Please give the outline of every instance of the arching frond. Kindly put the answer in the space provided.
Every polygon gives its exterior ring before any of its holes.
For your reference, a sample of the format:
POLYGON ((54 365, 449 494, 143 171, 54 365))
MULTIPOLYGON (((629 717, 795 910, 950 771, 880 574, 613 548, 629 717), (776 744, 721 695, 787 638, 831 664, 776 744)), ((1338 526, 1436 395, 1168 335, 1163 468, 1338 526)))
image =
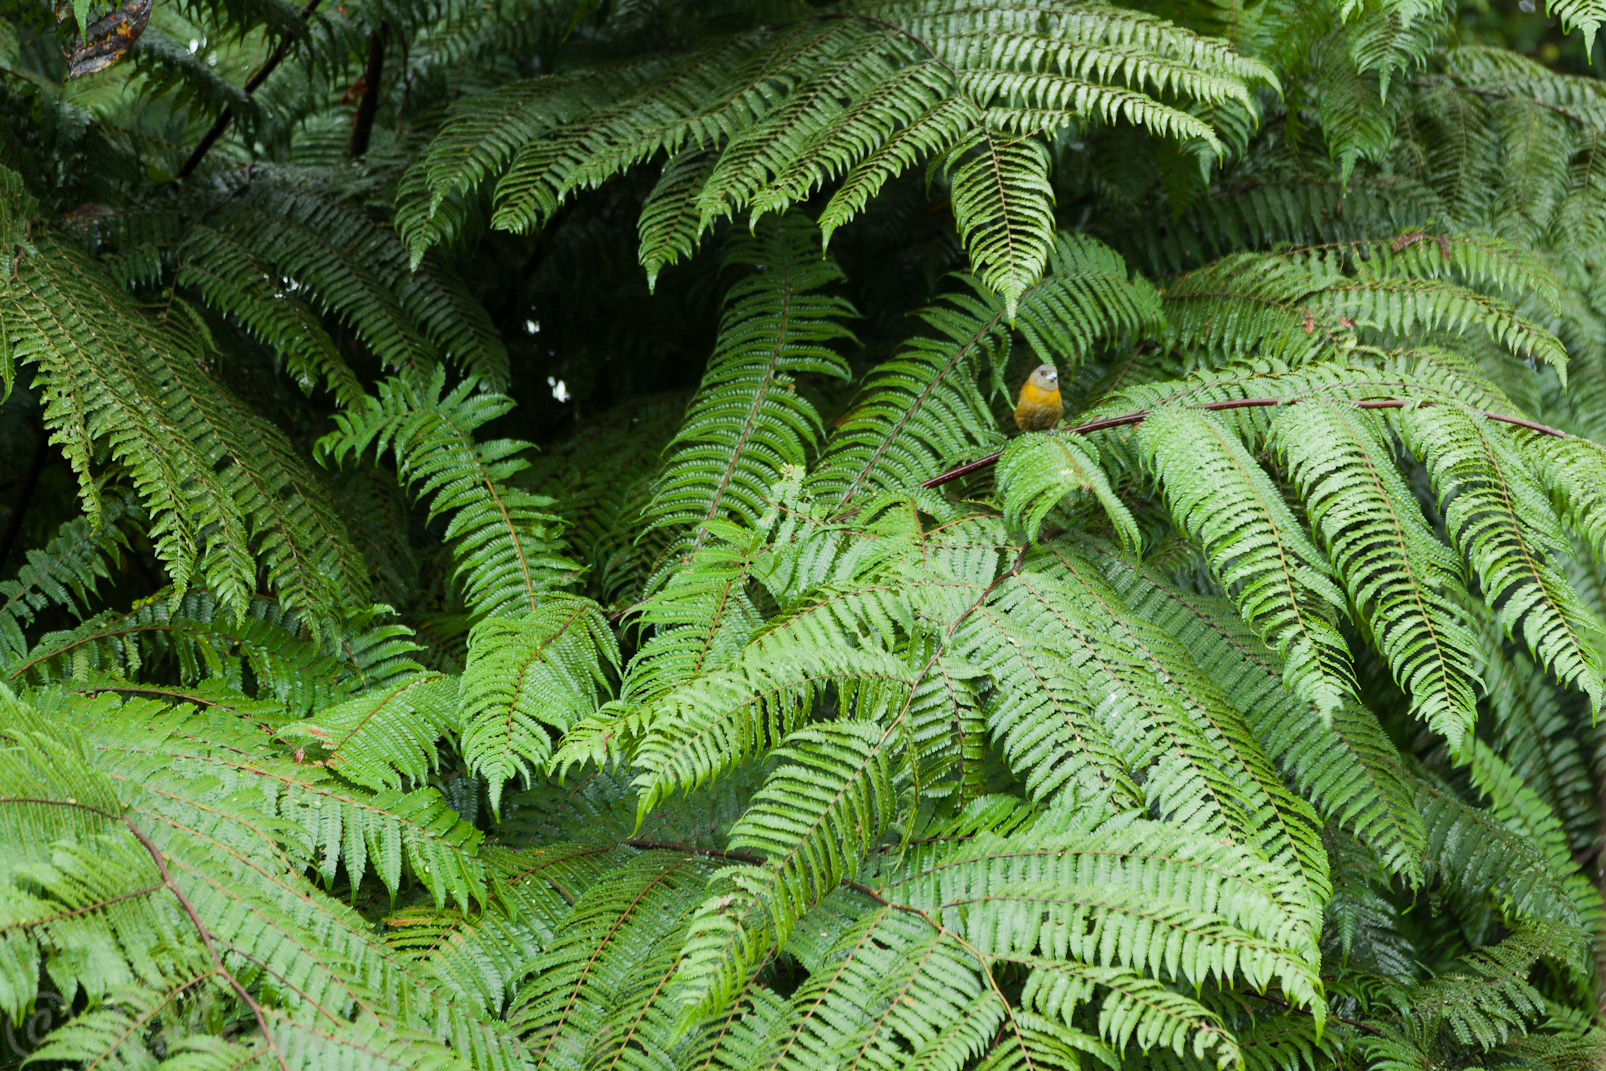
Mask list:
POLYGON ((470 634, 460 696, 461 751, 470 768, 488 780, 492 811, 498 811, 504 784, 515 777, 527 781, 532 770, 544 767, 552 752, 552 732, 560 736, 595 708, 608 683, 606 670, 619 668, 618 644, 596 605, 588 600, 553 595, 537 609, 520 618, 490 618, 478 624, 470 634))
POLYGON ((1354 686, 1347 648, 1333 624, 1333 608, 1343 607, 1344 599, 1328 578, 1330 568, 1320 552, 1307 540, 1273 483, 1232 433, 1215 418, 1178 406, 1154 412, 1141 426, 1139 441, 1158 475, 1168 503, 1179 525, 1201 544, 1219 580, 1233 596, 1244 617, 1285 660, 1285 679, 1294 691, 1328 717, 1354 686))
POLYGON ((1377 428, 1353 408, 1313 401, 1284 409, 1271 428, 1333 565, 1400 685, 1411 694, 1414 712, 1456 747, 1476 720, 1476 687, 1480 678, 1478 641, 1461 603, 1466 597, 1460 565, 1432 533, 1398 473, 1377 428))
POLYGON ((1549 559, 1569 552, 1554 512, 1529 467, 1487 422, 1448 406, 1406 410, 1401 421, 1408 446, 1425 461, 1439 496, 1452 544, 1469 559, 1485 594, 1508 637, 1521 634, 1533 655, 1560 677, 1586 692, 1597 710, 1606 691, 1602 683, 1598 636, 1601 629, 1549 559))
POLYGON ((443 371, 437 368, 427 386, 391 378, 380 385, 378 395, 365 398, 361 408, 347 410, 337 417, 337 429, 318 444, 323 452, 339 461, 373 447, 378 455, 395 450, 399 475, 419 497, 429 497, 432 516, 450 514, 445 536, 454 543, 458 573, 469 609, 486 614, 508 614, 538 609, 545 593, 570 581, 574 565, 560 553, 556 538, 557 519, 545 511, 551 502, 508 483, 529 464, 518 456, 528 445, 512 439, 478 443, 473 432, 483 424, 508 411, 512 403, 507 397, 482 391, 471 379, 446 392, 443 371))
POLYGON ((40 243, 40 255, 29 257, 7 284, 7 327, 13 334, 14 356, 38 367, 48 428, 74 468, 89 517, 99 518, 94 452, 99 443, 128 468, 151 520, 150 538, 180 593, 194 579, 213 589, 230 609, 242 616, 256 585, 258 555, 279 598, 318 628, 361 600, 367 589, 367 572, 316 480, 281 432, 256 416, 205 370, 209 338, 181 304, 158 316, 146 315, 114 288, 87 257, 65 245, 40 243))

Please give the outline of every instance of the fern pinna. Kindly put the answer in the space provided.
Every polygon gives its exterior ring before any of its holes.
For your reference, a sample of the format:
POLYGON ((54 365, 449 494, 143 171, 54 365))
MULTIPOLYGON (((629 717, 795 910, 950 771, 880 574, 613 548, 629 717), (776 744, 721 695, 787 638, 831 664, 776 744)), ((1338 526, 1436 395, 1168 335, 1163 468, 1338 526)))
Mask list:
POLYGON ((1606 9, 1575 0, 1530 15, 1369 0, 1315 5, 904 0, 182 2, 14 3, 0 12, 0 1000, 4 1066, 203 1069, 1175 1069, 1447 1071, 1598 1066, 1603 1049, 1606 630, 1606 95, 1589 60, 1606 9), (1019 434, 1008 419, 1020 381, 1042 362, 1057 366, 1065 421, 1019 434))

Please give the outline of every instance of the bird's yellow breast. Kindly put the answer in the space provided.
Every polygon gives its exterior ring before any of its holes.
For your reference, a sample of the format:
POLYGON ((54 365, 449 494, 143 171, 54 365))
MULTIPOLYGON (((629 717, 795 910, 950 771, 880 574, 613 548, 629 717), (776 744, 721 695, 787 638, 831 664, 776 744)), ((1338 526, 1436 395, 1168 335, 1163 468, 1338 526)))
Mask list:
POLYGON ((1061 404, 1060 391, 1047 391, 1029 381, 1023 386, 1018 399, 1018 405, 1042 406, 1053 407, 1061 404))
POLYGON ((1051 429, 1058 424, 1063 414, 1063 407, 1059 390, 1047 391, 1028 381, 1021 390, 1014 415, 1017 425, 1024 431, 1035 431, 1051 429))

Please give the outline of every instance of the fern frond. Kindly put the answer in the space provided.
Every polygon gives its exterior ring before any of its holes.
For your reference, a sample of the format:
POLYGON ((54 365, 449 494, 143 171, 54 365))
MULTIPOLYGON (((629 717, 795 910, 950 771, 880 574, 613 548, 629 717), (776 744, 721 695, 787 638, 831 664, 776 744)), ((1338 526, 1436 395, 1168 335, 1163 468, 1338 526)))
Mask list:
MULTIPOLYGON (((1194 723, 1199 740, 1195 744, 1181 725, 1168 726, 1161 732, 1174 752, 1214 750, 1222 768, 1233 772, 1235 803, 1246 823, 1239 836, 1257 844, 1269 859, 1301 875, 1310 885, 1314 902, 1327 899, 1330 886, 1325 853, 1318 842, 1316 817, 1310 806, 1290 793, 1263 748, 1250 731, 1246 719, 1185 648, 1163 629, 1156 629, 1132 615, 1093 562, 1061 545, 1050 551, 1058 573, 1107 615, 1107 630, 1119 635, 1160 684, 1173 691, 1194 723)), ((1158 770, 1150 775, 1151 782, 1162 780, 1158 770)))
POLYGON ((553 594, 537 609, 519 618, 490 618, 479 623, 470 634, 460 698, 461 750, 471 769, 488 780, 492 813, 499 813, 504 783, 516 777, 528 782, 532 769, 543 769, 552 752, 552 731, 560 735, 595 710, 608 681, 607 668, 617 670, 620 658, 616 639, 598 607, 588 600, 553 594))
MULTIPOLYGON (((620 687, 621 698, 636 705, 650 702, 712 670, 727 668, 763 621, 748 588, 758 557, 768 551, 761 541, 748 535, 743 543, 729 544, 711 539, 665 579, 661 589, 645 598, 639 608, 641 623, 653 627, 653 633, 631 661, 620 687)), ((714 525, 716 534, 728 536, 745 534, 714 525)))
POLYGON ((1434 536, 1396 469, 1378 430, 1354 408, 1311 401, 1286 408, 1273 423, 1271 434, 1355 609, 1365 617, 1370 633, 1401 686, 1411 695, 1413 712, 1457 748, 1476 721, 1476 689, 1481 678, 1479 643, 1461 603, 1467 598, 1460 564, 1434 536))
POLYGON ((1052 187, 1048 179, 1049 152, 1033 137, 1014 137, 983 126, 950 150, 945 169, 951 184, 951 197, 960 235, 970 257, 973 272, 991 289, 1003 297, 1007 316, 1012 322, 1022 293, 1040 277, 1046 264, 1053 237, 1052 187))
MULTIPOLYGON (((122 718, 104 702, 71 709, 73 725, 36 715, 4 696, 3 733, 11 756, 4 812, 17 813, 15 778, 51 765, 65 792, 49 810, 59 849, 10 883, 6 898, 8 964, 34 963, 21 991, 11 986, 23 978, 8 971, 1 987, 11 1012, 32 999, 44 958, 61 986, 86 988, 94 1005, 114 996, 125 1009, 189 1002, 189 976, 224 1015, 243 1018, 241 1036, 267 1052, 304 1053, 313 1064, 364 1060, 380 1051, 407 1066, 453 1066, 457 1059, 433 1037, 441 1023, 480 1067, 510 1071, 526 1066, 499 1026, 475 1016, 383 947, 361 916, 317 894, 274 843, 286 828, 273 812, 290 819, 305 796, 248 790, 239 749, 251 732, 223 720, 199 721, 179 711, 152 733, 138 725, 150 705, 123 707, 122 718), (196 729, 228 739, 204 770, 206 748, 193 739, 196 729), (95 748, 76 739, 73 729, 99 734, 95 748), (137 982, 145 994, 128 993, 137 982)), ((119 1012, 109 1004, 105 1016, 62 1038, 66 1047, 103 1043, 119 1012)), ((307 823, 339 843, 343 834, 326 812, 307 823)), ((430 854, 427 863, 438 869, 449 863, 446 855, 430 854)), ((8 841, 6 855, 27 848, 8 841)), ((356 850, 365 839, 353 830, 356 850)))
POLYGON ((73 466, 89 517, 98 517, 98 488, 92 472, 94 446, 102 442, 128 470, 152 519, 150 539, 181 593, 193 578, 204 581, 233 612, 243 615, 256 588, 259 554, 269 581, 287 607, 306 614, 310 626, 321 631, 347 607, 362 604, 368 575, 320 487, 280 431, 252 413, 204 370, 208 338, 180 306, 159 318, 144 315, 106 280, 88 258, 64 245, 41 245, 41 255, 27 258, 8 287, 8 328, 21 332, 15 355, 39 367, 47 426, 73 466), (80 359, 84 349, 97 355, 93 362, 80 359))
POLYGON ((694 529, 686 538, 695 549, 706 537, 696 529, 712 520, 729 517, 752 523, 766 511, 766 497, 785 465, 801 465, 820 435, 820 419, 808 401, 797 392, 797 376, 812 374, 847 378, 846 365, 829 344, 852 337, 839 321, 854 314, 845 300, 820 292, 843 277, 838 267, 811 251, 805 223, 797 217, 783 217, 754 238, 735 242, 725 263, 755 269, 730 289, 715 351, 679 432, 666 449, 667 460, 646 513, 651 525, 694 529))
POLYGON ((1180 526, 1202 544, 1214 572, 1238 604, 1243 617, 1285 661, 1285 681, 1327 718, 1355 688, 1346 645, 1332 622, 1335 608, 1342 608, 1345 600, 1328 578, 1330 567, 1317 549, 1308 541, 1274 485, 1234 435, 1215 418, 1179 406, 1152 412, 1139 429, 1138 442, 1158 475, 1170 509, 1180 526))
POLYGON ((499 390, 507 385, 507 351, 484 309, 437 257, 421 257, 410 267, 402 244, 388 227, 382 227, 334 189, 296 173, 267 167, 265 175, 252 174, 247 185, 209 218, 210 224, 297 284, 328 311, 349 324, 388 367, 422 382, 439 354, 448 356, 467 374, 499 390))
POLYGON ((765 862, 723 869, 711 886, 710 895, 692 919, 676 980, 690 1009, 705 1013, 728 1003, 751 970, 787 939, 798 918, 839 884, 885 831, 895 812, 894 772, 886 749, 890 732, 870 724, 846 721, 806 727, 791 734, 775 755, 779 764, 729 834, 732 849, 759 853, 765 862))
POLYGON ((301 620, 270 600, 254 600, 243 619, 237 619, 205 592, 178 599, 150 599, 128 613, 104 612, 67 631, 47 634, 26 653, 4 667, 5 680, 39 682, 92 678, 97 670, 126 678, 137 677, 143 666, 166 663, 184 685, 215 679, 240 693, 251 676, 256 694, 297 715, 367 687, 376 687, 419 670, 408 630, 388 625, 364 628, 363 615, 354 615, 350 629, 321 643, 309 636, 301 620))
POLYGON ((1211 1012, 1194 1000, 1141 973, 1122 968, 1088 966, 1050 961, 1032 964, 1035 968, 1022 993, 1022 1001, 1068 1019, 1075 1006, 1097 991, 1103 993, 1098 1016, 1099 1031, 1118 1050, 1134 1045, 1146 1053, 1157 1047, 1203 1062, 1213 1059, 1218 1070, 1243 1064, 1243 1057, 1236 1041, 1211 1012))
POLYGON ((751 219, 784 210, 838 175, 843 183, 820 219, 826 236, 861 210, 885 182, 930 154, 953 166, 956 218, 978 274, 1002 293, 1011 314, 1021 291, 1038 279, 1052 234, 1046 151, 1037 136, 1098 116, 1215 144, 1211 128, 1166 101, 1179 95, 1247 110, 1251 85, 1276 83, 1270 69, 1215 42, 1139 13, 1101 4, 1097 16, 1040 5, 955 11, 933 3, 891 3, 734 34, 677 57, 652 57, 505 88, 459 109, 409 178, 400 226, 415 257, 432 242, 455 234, 471 192, 497 173, 493 225, 525 231, 548 217, 572 194, 667 151, 672 165, 680 152, 714 150, 711 169, 695 195, 700 221, 679 241, 690 244, 714 219, 747 209, 751 219))
POLYGON ((1403 760, 1373 714, 1353 701, 1342 705, 1327 728, 1309 716, 1309 710, 1284 683, 1282 666, 1227 600, 1185 591, 1147 570, 1141 572, 1105 553, 1108 575, 1133 609, 1178 639, 1246 716, 1268 752, 1319 810, 1348 826, 1394 870, 1419 881, 1425 833, 1404 774, 1403 760))
POLYGON ((712 154, 687 151, 679 154, 666 162, 657 182, 644 200, 638 224, 639 243, 638 260, 646 272, 649 292, 655 290, 657 278, 662 268, 690 258, 699 246, 702 232, 701 221, 694 209, 716 159, 712 154))
POLYGON ((1117 743, 1118 738, 1097 715, 1092 680, 1067 652, 1054 633, 1040 627, 1040 610, 1028 592, 1013 593, 1007 587, 998 598, 1001 613, 993 614, 984 605, 956 630, 954 644, 968 662, 991 677, 995 688, 984 709, 990 736, 1023 781, 1030 798, 1049 800, 1063 797, 1121 812, 1139 806, 1146 799, 1117 743))
POLYGON ((457 727, 458 681, 440 673, 424 673, 404 677, 400 681, 319 710, 314 717, 289 724, 279 731, 280 738, 297 745, 300 754, 311 748, 318 761, 338 771, 345 778, 372 789, 401 789, 407 784, 423 784, 440 763, 436 743, 446 731, 457 727))
POLYGON ((977 961, 956 942, 913 914, 884 907, 854 916, 811 966, 809 977, 784 1005, 771 1014, 736 1017, 729 1041, 715 1050, 719 1066, 731 1068, 759 1066, 797 1070, 858 1060, 869 1066, 895 1066, 907 1059, 919 1066, 949 1066, 1013 1042, 1015 1031, 1004 1024, 1009 1011, 977 975, 977 961), (1001 1028, 1006 1040, 993 1042, 1001 1028))
POLYGON ((690 917, 701 900, 711 869, 693 856, 673 852, 645 852, 606 876, 578 897, 554 941, 533 961, 531 975, 507 1014, 510 1023, 521 1036, 538 1066, 573 1066, 584 1062, 596 1044, 608 1036, 610 1021, 639 1014, 641 1005, 660 996, 649 987, 644 992, 636 983, 653 975, 640 969, 678 951, 690 917))
POLYGON ((1426 860, 1438 874, 1473 898, 1493 897, 1522 915, 1555 921, 1575 930, 1582 924, 1563 876, 1557 874, 1540 850, 1506 828, 1490 813, 1467 805, 1442 788, 1418 780, 1416 798, 1427 832, 1426 860))
POLYGON ((97 702, 64 704, 58 711, 106 756, 100 769, 115 782, 152 793, 152 806, 227 839, 231 837, 271 856, 315 866, 328 882, 342 865, 355 883, 371 867, 391 891, 401 888, 404 869, 430 890, 439 906, 453 898, 464 905, 485 899, 485 872, 475 853, 482 835, 449 808, 436 789, 370 792, 344 787, 326 773, 277 753, 266 733, 214 712, 198 713, 180 706, 168 710, 148 700, 131 700, 119 707, 108 695, 97 702), (275 817, 299 829, 299 835, 282 849, 258 822, 275 817), (235 792, 244 811, 236 814, 220 801, 235 792))
POLYGON ((1490 810, 1511 829, 1518 831, 1543 854, 1553 871, 1562 877, 1578 915, 1590 932, 1598 933, 1606 919, 1606 909, 1600 893, 1576 867, 1566 834, 1556 814, 1515 772, 1495 751, 1481 741, 1474 740, 1462 757, 1467 764, 1472 781, 1488 800, 1490 810))
POLYGON ((844 692, 842 707, 855 709, 866 720, 908 703, 914 684, 910 668, 899 658, 873 649, 838 649, 799 645, 777 645, 775 650, 754 649, 735 668, 708 674, 673 692, 641 713, 605 730, 618 736, 633 728, 639 733, 630 753, 632 765, 641 771, 634 782, 639 791, 639 813, 643 815, 675 789, 688 790, 727 770, 732 764, 780 741, 796 728, 802 715, 833 685, 844 692))
POLYGON ((1594 837, 1592 788, 1575 722, 1564 696, 1551 687, 1543 670, 1515 651, 1492 663, 1487 674, 1491 736, 1502 758, 1561 820, 1574 851, 1594 837))
POLYGON ((1579 935, 1555 924, 1527 923, 1499 942, 1476 950, 1452 970, 1417 989, 1411 996, 1412 1016, 1422 1021, 1419 1028, 1447 1028, 1461 1044, 1488 1050, 1507 1040, 1513 1032, 1523 1032, 1526 1024, 1545 1012, 1543 1000, 1526 976, 1541 957, 1564 964, 1572 960, 1579 951, 1579 935))
POLYGON ((518 456, 528 445, 517 440, 475 441, 474 430, 508 411, 513 402, 504 396, 481 391, 475 380, 466 380, 447 393, 443 370, 437 368, 426 386, 392 378, 380 384, 377 397, 367 396, 361 408, 345 410, 336 417, 337 429, 319 442, 319 450, 339 461, 373 447, 378 455, 395 450, 399 475, 419 497, 430 498, 431 517, 450 514, 445 537, 453 542, 466 604, 477 613, 498 615, 538 609, 546 593, 571 581, 575 565, 560 553, 556 538, 557 519, 545 511, 551 501, 511 486, 508 481, 529 464, 518 456))
POLYGON ((361 386, 332 339, 307 307, 288 293, 272 271, 230 235, 200 223, 189 230, 179 250, 179 266, 175 279, 179 286, 195 287, 209 306, 233 313, 247 331, 274 348, 304 391, 321 380, 343 404, 352 404, 362 393, 361 386))
POLYGON ((1530 651, 1563 680, 1585 691, 1596 710, 1606 695, 1597 637, 1601 629, 1549 559, 1570 550, 1548 500, 1524 460, 1517 456, 1505 438, 1489 429, 1487 421, 1448 406, 1402 410, 1401 424, 1409 449, 1425 462, 1436 489, 1452 544, 1467 557, 1504 632, 1514 639, 1520 632, 1530 651))

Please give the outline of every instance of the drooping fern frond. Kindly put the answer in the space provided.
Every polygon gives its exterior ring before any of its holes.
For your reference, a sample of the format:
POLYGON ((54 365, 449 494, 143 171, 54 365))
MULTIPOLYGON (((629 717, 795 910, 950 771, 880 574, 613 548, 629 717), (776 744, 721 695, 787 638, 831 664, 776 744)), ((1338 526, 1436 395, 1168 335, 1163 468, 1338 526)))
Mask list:
POLYGON ((1518 279, 1548 290, 1546 275, 1500 262, 1507 248, 1475 236, 1431 236, 1420 231, 1368 248, 1321 247, 1309 252, 1232 255, 1178 279, 1166 293, 1166 311, 1176 340, 1204 352, 1230 358, 1258 352, 1297 364, 1358 334, 1400 338, 1424 331, 1462 331, 1475 324, 1497 343, 1565 370, 1568 354, 1551 332, 1525 317, 1506 299, 1462 285, 1448 277, 1454 272, 1474 284, 1498 286, 1518 279))
POLYGON ((1328 562, 1308 540, 1272 482, 1236 438, 1215 418, 1179 406, 1153 412, 1140 428, 1139 441, 1157 473, 1172 512, 1181 527, 1201 543, 1219 579, 1238 604, 1242 615, 1286 662, 1285 677, 1294 691, 1328 717, 1354 687, 1347 648, 1333 623, 1334 609, 1344 607, 1344 599, 1330 580, 1328 562))
POLYGON ((8 319, 17 357, 39 367, 47 428, 73 465, 89 516, 98 517, 94 449, 101 442, 129 471, 152 520, 150 538, 180 593, 194 579, 214 590, 229 608, 242 615, 257 588, 258 554, 262 557, 268 581, 287 607, 303 613, 316 630, 363 599, 367 573, 316 479, 280 432, 256 416, 205 370, 209 338, 181 304, 156 317, 142 312, 112 286, 88 259, 66 245, 54 244, 27 258, 7 285, 8 319), (82 361, 81 348, 96 355, 82 361))
MULTIPOLYGON (((1112 5, 1073 15, 1045 3, 954 11, 939 3, 865 3, 830 16, 738 32, 680 56, 662 55, 506 88, 464 107, 444 128, 414 172, 399 224, 417 258, 432 243, 453 234, 478 186, 495 176, 493 224, 524 231, 549 218, 573 193, 666 152, 678 177, 680 156, 715 151, 690 198, 700 219, 667 247, 684 249, 715 219, 746 210, 751 218, 784 210, 833 178, 843 183, 820 220, 827 235, 855 214, 884 183, 927 156, 953 163, 953 205, 975 274, 1002 295, 1011 314, 1021 292, 1041 275, 1054 232, 1048 151, 1039 137, 1097 117, 1214 142, 1210 128, 1164 99, 1177 94, 1211 104, 1251 108, 1250 86, 1275 82, 1269 68, 1161 20, 1112 5)), ((642 246, 651 273, 662 260, 642 246)))
POLYGON ((482 391, 473 379, 445 391, 444 369, 436 369, 427 385, 391 378, 380 385, 377 396, 367 396, 361 407, 344 411, 336 418, 337 430, 320 442, 320 450, 340 461, 373 447, 381 457, 388 449, 397 452, 398 474, 419 497, 429 497, 432 516, 450 515, 445 537, 453 542, 464 599, 471 610, 484 614, 510 614, 539 608, 544 594, 571 581, 574 565, 558 551, 555 518, 545 510, 551 502, 507 483, 529 463, 518 456, 528 445, 515 440, 476 442, 473 432, 483 424, 507 412, 513 403, 504 396, 482 391))
POLYGON ((1411 694, 1414 712, 1456 748, 1476 720, 1475 706, 1480 657, 1477 639, 1460 601, 1466 598, 1460 565, 1434 536, 1400 477, 1379 432, 1354 408, 1311 401, 1286 408, 1271 427, 1289 470, 1353 606, 1365 617, 1374 640, 1402 686, 1411 694))
POLYGON ((1570 552, 1551 506, 1534 476, 1506 439, 1489 427, 1489 422, 1448 406, 1404 410, 1401 422, 1408 446, 1425 460, 1439 496, 1451 542, 1469 560, 1482 585, 1484 597, 1494 607, 1502 628, 1510 638, 1520 633, 1534 656, 1559 676, 1585 692, 1597 710, 1605 694, 1597 636, 1601 629, 1549 559, 1570 552))
POLYGON ((1425 833, 1398 753, 1374 718, 1356 704, 1348 703, 1335 712, 1331 726, 1323 728, 1284 683, 1281 666, 1225 599, 1188 592, 1148 571, 1140 572, 1106 555, 1110 577, 1132 608, 1178 638, 1246 715, 1269 752, 1323 813, 1341 821, 1372 847, 1386 864, 1409 876, 1419 873, 1425 833))
POLYGON ((1052 188, 1048 178, 1049 152, 1039 141, 983 127, 950 150, 952 201, 961 236, 973 263, 982 268, 981 281, 1004 298, 1006 313, 1013 319, 1021 294, 1041 275, 1047 261, 1053 227, 1052 188))

